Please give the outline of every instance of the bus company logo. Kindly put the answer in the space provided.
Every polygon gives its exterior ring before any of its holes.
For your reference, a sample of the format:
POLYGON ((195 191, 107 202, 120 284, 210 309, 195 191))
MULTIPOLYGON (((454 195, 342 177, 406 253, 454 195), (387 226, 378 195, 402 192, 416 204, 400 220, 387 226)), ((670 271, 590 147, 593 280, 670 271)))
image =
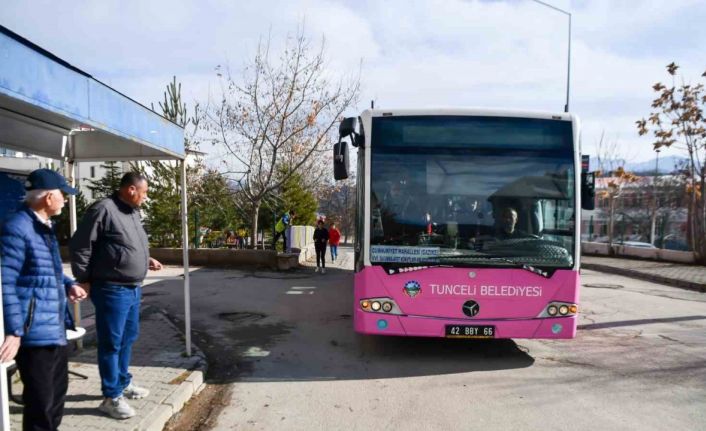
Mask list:
POLYGON ((413 298, 419 294, 420 292, 421 294, 421 288, 420 284, 416 281, 408 281, 404 286, 404 293, 406 293, 409 297, 413 298))

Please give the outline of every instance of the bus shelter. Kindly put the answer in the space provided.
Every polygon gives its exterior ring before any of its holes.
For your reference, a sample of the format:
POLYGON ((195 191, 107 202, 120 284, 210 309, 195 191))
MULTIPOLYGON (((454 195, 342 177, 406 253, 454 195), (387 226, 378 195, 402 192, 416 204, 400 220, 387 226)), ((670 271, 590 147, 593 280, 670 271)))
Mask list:
MULTIPOLYGON (((182 168, 181 192, 184 280, 186 352, 191 355, 190 310, 186 186, 186 170, 183 128, 168 120, 45 50, 0 25, 0 147, 63 161, 67 180, 75 186, 76 164, 83 161, 172 160, 178 161, 182 168)), ((6 363, 0 366, 0 429, 9 429, 9 410, 7 394, 6 363)), ((72 196, 69 206, 72 233, 76 227, 76 201, 72 196)), ((4 338, 2 307, 0 307, 0 341, 4 338)))

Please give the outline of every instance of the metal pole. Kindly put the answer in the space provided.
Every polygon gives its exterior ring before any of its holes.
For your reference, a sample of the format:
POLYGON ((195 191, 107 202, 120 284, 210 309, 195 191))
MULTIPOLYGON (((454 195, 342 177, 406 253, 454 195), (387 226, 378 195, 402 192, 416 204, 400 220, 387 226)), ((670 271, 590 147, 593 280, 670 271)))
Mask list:
POLYGON ((568 32, 568 42, 567 65, 567 74, 566 95, 566 99, 565 112, 569 113, 570 91, 570 84, 571 62, 571 40, 572 22, 572 18, 571 14, 568 14, 569 19, 568 32))
POLYGON ((657 188, 658 166, 659 154, 660 150, 656 148, 656 160, 655 171, 653 179, 653 185, 652 189, 653 194, 652 199, 652 212, 651 229, 650 240, 653 245, 656 245, 656 239, 655 235, 656 231, 657 206, 657 188))
POLYGON ((200 228, 200 222, 199 211, 197 207, 194 212, 195 227, 194 248, 198 250, 200 242, 201 237, 200 228))
MULTIPOLYGON (((274 244, 274 239, 276 235, 277 214, 277 212, 273 210, 273 228, 272 232, 273 238, 273 249, 276 253, 277 251, 277 246, 275 242, 274 244)), ((282 251, 286 252, 286 243, 283 248, 285 249, 282 251)), ((263 236, 263 250, 264 248, 264 234, 263 236)))
POLYGON ((184 296, 185 318, 185 328, 186 350, 187 356, 191 356, 191 323, 190 300, 189 256, 188 241, 188 224, 187 201, 187 177, 186 160, 182 160, 181 188, 182 232, 183 239, 182 240, 184 276, 184 296))
POLYGON ((569 20, 568 27, 568 44, 567 67, 567 76, 566 93, 566 97, 565 112, 569 112, 569 101, 570 87, 571 53, 571 36, 572 18, 571 13, 559 8, 544 2, 540 0, 532 0, 534 2, 564 14, 568 16, 569 20))
MULTIPOLYGON (((66 177, 71 187, 76 187, 77 183, 77 178, 78 166, 73 159, 74 155, 73 150, 73 136, 69 135, 67 138, 70 157, 66 164, 66 177)), ((70 236, 73 236, 77 228, 77 218, 76 195, 69 195, 69 210, 70 236)), ((80 302, 73 303, 75 326, 77 327, 81 327, 81 306, 80 302)), ((76 345, 78 349, 83 349, 83 343, 81 338, 76 340, 76 345)))

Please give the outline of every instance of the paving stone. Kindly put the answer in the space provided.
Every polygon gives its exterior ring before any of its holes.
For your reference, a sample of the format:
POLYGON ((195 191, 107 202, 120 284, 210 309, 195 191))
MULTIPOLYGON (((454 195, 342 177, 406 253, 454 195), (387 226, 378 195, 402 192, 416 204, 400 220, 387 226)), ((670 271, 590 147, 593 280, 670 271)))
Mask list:
POLYGON ((655 282, 697 291, 706 292, 706 266, 644 260, 590 256, 583 255, 581 263, 583 268, 597 270, 655 282))
MULTIPOLYGON (((199 357, 189 358, 182 358, 183 342, 179 330, 162 314, 153 309, 143 310, 140 337, 133 348, 133 365, 130 369, 134 382, 150 389, 150 396, 141 400, 127 400, 137 411, 137 416, 128 420, 120 421, 107 417, 97 409, 102 399, 95 347, 95 343, 84 343, 85 350, 74 352, 70 358, 69 370, 86 375, 88 379, 70 375, 64 418, 61 427, 61 431, 107 431, 160 430, 173 414, 183 407, 203 381, 203 373, 200 369, 192 372, 187 380, 179 384, 169 384, 192 369, 195 363, 205 368, 201 352, 194 348, 199 357)), ((11 407, 11 430, 21 430, 22 408, 14 404, 11 407)), ((95 339, 94 329, 89 327, 85 340, 95 339)), ((13 384, 13 392, 22 393, 21 381, 13 384)), ((92 307, 84 307, 81 313, 92 312, 92 307)))

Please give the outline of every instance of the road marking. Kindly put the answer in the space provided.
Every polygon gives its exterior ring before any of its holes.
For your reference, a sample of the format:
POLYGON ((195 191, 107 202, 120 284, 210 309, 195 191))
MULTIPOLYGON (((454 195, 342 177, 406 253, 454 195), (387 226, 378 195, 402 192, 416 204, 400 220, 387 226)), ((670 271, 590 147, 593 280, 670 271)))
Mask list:
POLYGON ((299 295, 306 294, 310 295, 314 293, 315 286, 294 286, 290 288, 290 290, 286 292, 286 294, 291 295, 299 295))
POLYGON ((260 347, 254 346, 247 349, 243 354, 243 356, 248 357, 266 357, 270 355, 270 351, 262 350, 260 347))

